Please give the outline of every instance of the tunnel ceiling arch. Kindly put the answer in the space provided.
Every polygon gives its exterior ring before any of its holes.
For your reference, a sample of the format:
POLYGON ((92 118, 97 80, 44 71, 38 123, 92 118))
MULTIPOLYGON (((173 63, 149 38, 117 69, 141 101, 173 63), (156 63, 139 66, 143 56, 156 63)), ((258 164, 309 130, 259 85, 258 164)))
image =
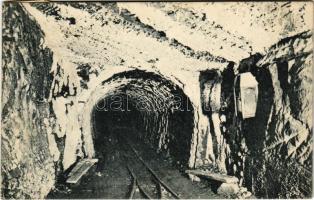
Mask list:
MULTIPOLYGON (((103 126, 98 125, 109 123, 113 128, 118 121, 112 118, 118 113, 122 114, 124 117, 132 113, 129 118, 127 126, 131 127, 133 123, 138 125, 131 128, 137 128, 140 137, 158 151, 167 151, 176 159, 186 163, 188 162, 190 155, 192 135, 195 129, 195 116, 194 107, 190 100, 180 87, 169 80, 155 73, 139 70, 133 70, 115 74, 110 78, 105 80, 95 89, 85 107, 83 118, 83 127, 89 127, 90 130, 82 128, 84 139, 84 143, 83 148, 87 156, 92 157, 98 154, 95 148, 95 139, 98 140, 101 135, 107 133, 99 133, 108 130, 103 126), (135 116, 137 117, 134 122, 135 116)), ((118 128, 122 124, 117 124, 118 128)))

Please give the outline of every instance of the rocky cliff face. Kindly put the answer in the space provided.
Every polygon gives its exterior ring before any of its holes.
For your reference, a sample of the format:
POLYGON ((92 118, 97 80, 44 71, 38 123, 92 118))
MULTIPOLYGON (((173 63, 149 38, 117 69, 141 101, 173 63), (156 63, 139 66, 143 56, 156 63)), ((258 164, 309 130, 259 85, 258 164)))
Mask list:
POLYGON ((3 28, 2 67, 2 110, 1 151, 2 198, 43 198, 50 190, 53 186, 54 182, 54 165, 49 150, 49 145, 47 137, 47 133, 51 129, 49 123, 50 105, 47 101, 51 84, 49 73, 52 61, 52 52, 43 46, 44 35, 37 23, 32 19, 24 8, 18 4, 14 3, 5 3, 3 6, 3 28))

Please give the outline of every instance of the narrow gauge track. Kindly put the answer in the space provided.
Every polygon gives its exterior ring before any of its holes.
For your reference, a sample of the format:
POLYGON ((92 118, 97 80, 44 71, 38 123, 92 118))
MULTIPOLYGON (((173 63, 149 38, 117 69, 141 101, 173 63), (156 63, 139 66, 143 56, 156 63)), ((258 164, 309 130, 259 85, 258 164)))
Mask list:
POLYGON ((132 178, 132 182, 130 188, 127 198, 131 199, 136 198, 157 199, 161 199, 165 198, 170 199, 170 198, 179 199, 179 195, 164 182, 160 178, 148 165, 142 158, 133 146, 121 137, 119 137, 119 140, 123 140, 121 142, 122 145, 121 148, 123 152, 123 156, 126 164, 126 168, 127 168, 132 178))

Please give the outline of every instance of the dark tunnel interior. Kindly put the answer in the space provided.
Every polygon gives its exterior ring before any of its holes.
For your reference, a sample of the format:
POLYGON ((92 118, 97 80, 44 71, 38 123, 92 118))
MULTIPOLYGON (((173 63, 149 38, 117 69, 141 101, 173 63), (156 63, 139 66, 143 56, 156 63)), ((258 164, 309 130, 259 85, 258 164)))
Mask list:
POLYGON ((92 123, 93 137, 96 155, 100 161, 110 157, 115 146, 120 146, 127 141, 135 143, 142 143, 152 149, 160 155, 172 160, 172 162, 184 168, 186 167, 190 156, 191 143, 194 126, 194 113, 192 104, 188 98, 181 89, 168 81, 154 74, 145 73, 141 78, 139 77, 135 80, 137 72, 132 74, 122 74, 109 82, 115 81, 128 80, 128 82, 120 86, 100 100, 94 107, 92 114, 92 123))

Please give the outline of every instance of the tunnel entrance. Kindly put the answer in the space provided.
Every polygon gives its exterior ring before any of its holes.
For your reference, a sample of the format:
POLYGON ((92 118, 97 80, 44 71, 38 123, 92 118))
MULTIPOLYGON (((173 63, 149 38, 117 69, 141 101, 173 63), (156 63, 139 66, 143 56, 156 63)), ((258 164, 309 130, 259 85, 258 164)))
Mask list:
POLYGON ((148 146, 156 152, 174 161, 174 163, 178 164, 182 167, 186 167, 190 157, 191 143, 194 127, 194 112, 192 104, 181 88, 170 81, 154 73, 136 70, 117 74, 101 84, 108 86, 115 86, 95 104, 92 111, 92 133, 96 157, 101 161, 109 157, 114 157, 113 149, 122 145, 127 141, 134 143, 142 143, 148 146))
POLYGON ((183 198, 187 199, 196 197, 203 198, 210 196, 215 196, 213 192, 208 190, 208 184, 201 182, 195 183, 190 180, 185 171, 191 159, 193 159, 192 138, 198 125, 196 121, 198 116, 190 100, 180 87, 173 82, 157 74, 139 70, 133 70, 116 74, 99 85, 89 97, 89 101, 85 103, 82 124, 83 149, 88 158, 98 158, 97 164, 82 177, 79 184, 69 186, 69 190, 64 194, 65 189, 60 189, 50 194, 49 198, 78 198, 127 199, 160 199, 183 198), (91 127, 85 130, 84 127, 91 127))

